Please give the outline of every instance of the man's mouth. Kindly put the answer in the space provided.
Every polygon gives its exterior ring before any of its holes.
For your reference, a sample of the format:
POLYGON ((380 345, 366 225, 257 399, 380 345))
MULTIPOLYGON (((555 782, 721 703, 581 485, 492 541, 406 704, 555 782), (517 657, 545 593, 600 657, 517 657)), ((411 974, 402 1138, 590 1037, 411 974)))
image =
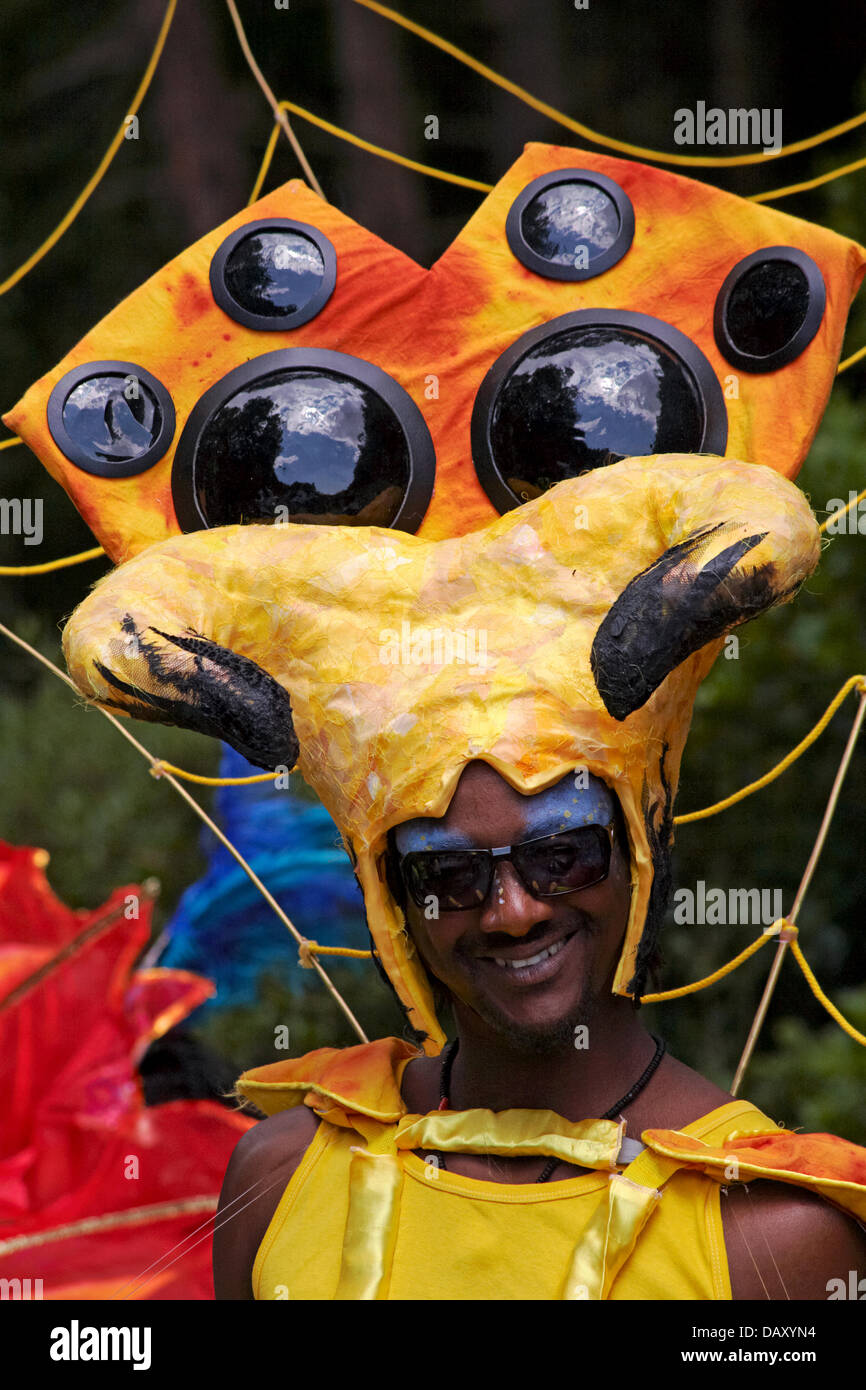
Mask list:
POLYGON ((480 958, 493 965, 508 976, 515 983, 533 983, 549 977, 559 967, 552 964, 577 933, 573 931, 553 942, 548 946, 530 955, 484 956, 480 958))

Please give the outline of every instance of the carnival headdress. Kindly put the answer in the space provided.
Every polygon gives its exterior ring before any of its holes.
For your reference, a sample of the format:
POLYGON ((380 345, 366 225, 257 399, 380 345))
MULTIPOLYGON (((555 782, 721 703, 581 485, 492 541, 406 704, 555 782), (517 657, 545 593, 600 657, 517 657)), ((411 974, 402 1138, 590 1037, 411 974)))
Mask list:
POLYGON ((848 305, 866 264, 863 249, 832 233, 656 169, 554 147, 530 146, 430 272, 383 244, 294 182, 201 240, 117 308, 6 417, 61 481, 120 568, 99 583, 70 621, 63 640, 71 674, 87 697, 107 707, 223 737, 261 767, 297 766, 335 819, 358 875, 375 944, 401 1000, 435 1052, 443 1039, 426 978, 384 876, 385 833, 404 819, 444 814, 465 762, 482 757, 523 793, 542 790, 579 765, 617 791, 627 820, 635 892, 614 989, 630 993, 654 886, 653 856, 670 841, 673 800, 695 693, 726 631, 792 594, 818 561, 818 529, 802 494, 782 475, 795 476, 829 395, 848 305), (418 628, 449 634, 458 660, 413 659, 418 628), (405 623, 413 655, 401 653, 405 623))
POLYGON ((381 960, 413 1022, 438 1047, 444 1039, 433 1009, 430 986, 386 881, 386 831, 408 818, 444 815, 465 763, 481 758, 524 794, 546 789, 576 765, 601 778, 618 794, 628 825, 634 888, 629 922, 614 988, 628 994, 653 887, 653 855, 670 840, 679 764, 697 686, 713 661, 721 634, 790 595, 818 562, 820 533, 797 487, 768 469, 692 455, 629 460, 559 484, 536 500, 461 538, 434 543, 381 528, 239 525, 179 538, 149 549, 100 581, 66 626, 63 644, 70 673, 85 695, 102 706, 219 735, 262 767, 298 767, 338 825, 362 887, 370 929, 381 960), (430 629, 451 643, 451 660, 436 660, 430 629))

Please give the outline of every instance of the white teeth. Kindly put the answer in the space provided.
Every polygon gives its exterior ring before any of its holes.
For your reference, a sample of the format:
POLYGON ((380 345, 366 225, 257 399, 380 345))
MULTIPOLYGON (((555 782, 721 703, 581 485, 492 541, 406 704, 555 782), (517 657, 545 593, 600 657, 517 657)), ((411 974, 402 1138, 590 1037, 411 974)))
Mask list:
POLYGON ((559 941, 536 955, 524 960, 516 961, 510 961, 494 957, 497 964, 515 970, 523 969, 541 962, 546 959, 555 955, 561 950, 565 943, 564 941, 559 941))

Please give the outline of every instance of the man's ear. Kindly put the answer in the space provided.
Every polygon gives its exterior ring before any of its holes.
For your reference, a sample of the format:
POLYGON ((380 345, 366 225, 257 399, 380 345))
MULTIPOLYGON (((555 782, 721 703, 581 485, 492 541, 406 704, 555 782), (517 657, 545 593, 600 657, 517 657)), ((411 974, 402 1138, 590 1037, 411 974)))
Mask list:
POLYGON ((652 565, 633 578, 611 607, 596 632, 589 659, 596 686, 608 712, 620 722, 646 702, 671 671, 700 648, 776 604, 788 600, 800 586, 803 576, 798 574, 794 582, 769 554, 761 563, 742 563, 766 540, 767 532, 742 536, 743 526, 730 522, 703 529, 667 549, 652 565), (719 544, 734 532, 740 537, 719 549, 719 544))

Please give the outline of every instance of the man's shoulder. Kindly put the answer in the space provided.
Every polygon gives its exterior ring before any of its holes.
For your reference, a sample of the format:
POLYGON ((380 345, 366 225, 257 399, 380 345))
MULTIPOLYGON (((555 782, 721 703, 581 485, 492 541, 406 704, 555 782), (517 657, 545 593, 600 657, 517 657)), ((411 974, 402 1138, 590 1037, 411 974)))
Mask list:
POLYGON ((223 1184, 223 1197, 229 1191, 235 1196, 234 1190, 243 1191, 251 1184, 260 1181, 269 1174, 290 1175, 295 1171, 314 1136, 319 1122, 318 1118, 308 1106, 300 1105, 264 1118, 242 1135, 232 1154, 223 1184))
MULTIPOLYGON (((849 1270, 858 1270, 858 1279, 866 1274, 866 1232, 854 1217, 837 1207, 809 1186, 799 1185, 794 1171, 787 1180, 764 1179, 722 1186, 721 1211, 733 1298, 737 1300, 760 1299, 825 1300, 835 1277, 848 1281, 849 1270)), ((659 1099, 663 1124, 654 1116, 652 1128, 681 1129, 736 1099, 696 1071, 670 1057, 665 1088, 659 1099)))
POLYGON ((256 1254, 274 1215, 283 1193, 316 1133, 319 1118, 306 1106, 300 1105, 265 1118, 243 1134, 232 1154, 222 1185, 213 1240, 213 1264, 216 1299, 248 1300, 253 1297, 250 1278, 256 1254))
POLYGON ((866 1275, 866 1232, 853 1216, 834 1207, 817 1192, 785 1182, 760 1181, 723 1188, 722 1205, 723 1228, 734 1300, 759 1299, 826 1300, 834 1286, 832 1281, 842 1278, 847 1288, 850 1270, 856 1271, 857 1281, 866 1275))

